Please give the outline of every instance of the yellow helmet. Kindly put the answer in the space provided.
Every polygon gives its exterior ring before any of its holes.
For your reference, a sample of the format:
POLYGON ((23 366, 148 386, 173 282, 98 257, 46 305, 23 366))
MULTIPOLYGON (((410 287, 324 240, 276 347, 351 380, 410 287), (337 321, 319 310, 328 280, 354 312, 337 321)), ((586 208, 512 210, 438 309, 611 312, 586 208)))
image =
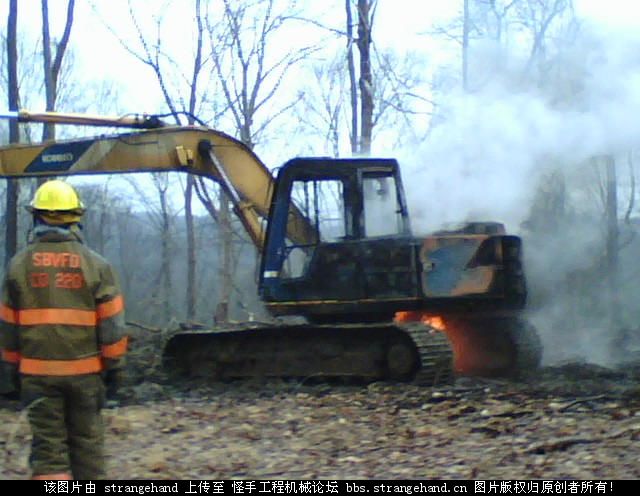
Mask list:
POLYGON ((78 222, 85 210, 84 206, 78 194, 73 186, 61 180, 51 180, 44 183, 37 189, 28 209, 31 212, 38 215, 55 224, 64 223, 78 222))

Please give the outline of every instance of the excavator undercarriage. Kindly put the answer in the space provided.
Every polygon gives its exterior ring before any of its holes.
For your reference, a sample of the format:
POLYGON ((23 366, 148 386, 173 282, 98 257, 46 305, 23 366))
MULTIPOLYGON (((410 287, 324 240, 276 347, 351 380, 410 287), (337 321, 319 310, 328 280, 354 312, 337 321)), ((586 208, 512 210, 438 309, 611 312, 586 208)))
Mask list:
POLYGON ((420 322, 402 323, 313 325, 309 324, 282 324, 260 325, 252 323, 218 327, 214 330, 182 330, 170 338, 164 350, 163 364, 168 375, 212 381, 254 377, 331 378, 353 378, 366 381, 385 380, 409 382, 430 386, 451 383, 456 376, 520 377, 538 369, 542 354, 542 346, 536 331, 527 321, 519 319, 457 319, 449 322, 445 331, 420 322))
POLYGON ((255 328, 239 327, 220 328, 213 331, 183 331, 170 339, 165 349, 164 363, 168 371, 187 377, 215 380, 251 377, 282 377, 311 378, 351 377, 363 380, 411 380, 428 385, 451 382, 453 372, 451 347, 445 335, 437 331, 429 332, 422 326, 399 326, 391 324, 293 325, 275 325, 255 328))

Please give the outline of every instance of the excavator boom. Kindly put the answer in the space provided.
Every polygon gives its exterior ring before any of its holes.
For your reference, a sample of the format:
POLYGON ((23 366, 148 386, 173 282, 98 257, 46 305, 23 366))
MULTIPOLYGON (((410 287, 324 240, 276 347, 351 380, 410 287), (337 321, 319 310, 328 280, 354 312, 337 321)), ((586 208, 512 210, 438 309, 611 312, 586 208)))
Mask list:
MULTIPOLYGON (((181 127, 162 126, 137 132, 36 144, 17 144, 0 148, 0 176, 8 178, 73 175, 179 171, 207 177, 221 184, 232 199, 236 213, 253 241, 261 251, 264 246, 264 231, 262 219, 267 217, 273 189, 273 178, 269 170, 251 150, 239 141, 224 133, 206 128, 189 126, 181 127)), ((301 243, 314 239, 314 233, 300 212, 292 208, 287 226, 288 237, 301 243)), ((50 114, 25 114, 40 122, 59 122, 50 114)), ((86 118, 96 125, 108 125, 109 118, 97 119, 86 118)), ((64 114, 61 121, 67 124, 67 117, 74 114, 64 114)), ((70 122, 74 124, 83 119, 73 117, 70 122)), ((118 119, 117 127, 124 126, 122 119, 118 119)), ((137 123, 135 118, 128 127, 137 123)))

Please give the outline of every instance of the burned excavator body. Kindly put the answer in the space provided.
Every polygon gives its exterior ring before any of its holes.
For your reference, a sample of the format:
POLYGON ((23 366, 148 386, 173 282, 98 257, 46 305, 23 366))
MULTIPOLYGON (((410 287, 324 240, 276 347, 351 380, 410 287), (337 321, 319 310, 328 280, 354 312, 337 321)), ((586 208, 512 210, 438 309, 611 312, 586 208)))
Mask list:
MULTIPOLYGON (((275 318, 272 323, 222 326, 211 329, 183 329, 172 336, 164 348, 164 362, 170 371, 211 379, 253 376, 355 376, 368 379, 416 379, 431 384, 451 379, 453 371, 472 374, 508 374, 538 365, 541 350, 534 330, 521 317, 526 298, 520 238, 505 234, 502 224, 489 222, 470 223, 460 229, 421 237, 412 235, 398 164, 394 159, 357 158, 351 159, 295 158, 281 167, 275 179, 254 153, 229 135, 201 127, 167 127, 155 119, 132 119, 132 127, 151 128, 137 132, 33 145, 13 145, 0 148, 0 174, 7 177, 163 171, 176 170, 208 177, 220 183, 232 199, 237 214, 262 255, 258 289, 265 306, 275 318)), ((61 114, 20 114, 19 120, 78 124, 78 116, 61 114)), ((108 119, 80 118, 81 124, 110 125, 108 119)))
POLYGON ((489 375, 510 374, 537 366, 541 354, 535 332, 520 316, 526 302, 526 286, 521 260, 521 238, 506 234, 502 224, 489 222, 469 223, 460 229, 421 237, 413 236, 398 163, 393 159, 362 158, 342 159, 312 157, 292 159, 279 169, 271 200, 259 280, 260 295, 269 312, 276 317, 303 316, 308 323, 271 326, 242 331, 219 332, 214 339, 209 332, 195 331, 177 334, 167 346, 168 356, 190 375, 203 374, 202 362, 219 355, 205 375, 239 376, 244 375, 356 376, 370 378, 419 379, 426 384, 451 378, 451 345, 455 354, 453 367, 459 373, 489 375), (308 220, 308 237, 300 243, 287 237, 289 219, 295 210, 308 220))
POLYGON ((526 288, 520 258, 520 238, 506 235, 502 225, 495 223, 471 223, 464 229, 422 237, 412 235, 398 164, 394 159, 353 159, 297 158, 286 163, 279 172, 271 204, 259 287, 267 308, 275 315, 302 315, 312 321, 391 321, 397 312, 411 310, 437 314, 462 314, 470 312, 517 312, 524 307, 526 288), (288 213, 294 206, 312 223, 314 237, 301 244, 288 241, 286 234, 288 213))
MULTIPOLYGON (((434 319, 440 319, 440 330, 445 330, 455 350, 455 367, 458 372, 472 374, 502 374, 530 368, 539 362, 540 350, 534 331, 520 317, 527 300, 520 238, 506 234, 503 224, 492 222, 469 223, 454 231, 444 231, 421 237, 412 235, 408 210, 398 164, 394 159, 311 159, 292 159, 280 170, 271 206, 260 283, 263 300, 273 315, 303 315, 309 322, 331 324, 342 322, 377 323, 394 321, 395 325, 416 321, 434 328, 434 319), (312 242, 301 245, 287 241, 284 229, 286 213, 294 205, 312 222, 317 236, 312 242)), ((412 372, 409 345, 400 338, 396 344, 385 346, 387 372, 396 377, 410 376, 412 372), (394 354, 405 358, 394 360, 394 354)), ((424 342, 424 327, 404 328, 403 335, 410 334, 414 345, 424 342)))

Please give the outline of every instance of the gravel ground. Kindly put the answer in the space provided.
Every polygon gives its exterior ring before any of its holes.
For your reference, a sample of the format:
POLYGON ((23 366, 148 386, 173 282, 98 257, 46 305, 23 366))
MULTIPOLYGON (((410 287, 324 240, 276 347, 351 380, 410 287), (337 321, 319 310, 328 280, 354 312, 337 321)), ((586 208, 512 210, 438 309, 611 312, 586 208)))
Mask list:
MULTIPOLYGON (((619 372, 581 363, 543 369, 535 376, 519 382, 462 378, 444 389, 390 383, 354 384, 271 381, 267 382, 238 381, 210 386, 188 384, 168 385, 147 381, 128 387, 122 404, 105 410, 109 477, 115 479, 603 479, 640 479, 640 375, 633 366, 619 372)), ((25 417, 16 404, 4 401, 0 406, 0 447, 4 458, 0 466, 1 479, 18 479, 28 477, 29 428, 25 417)))

